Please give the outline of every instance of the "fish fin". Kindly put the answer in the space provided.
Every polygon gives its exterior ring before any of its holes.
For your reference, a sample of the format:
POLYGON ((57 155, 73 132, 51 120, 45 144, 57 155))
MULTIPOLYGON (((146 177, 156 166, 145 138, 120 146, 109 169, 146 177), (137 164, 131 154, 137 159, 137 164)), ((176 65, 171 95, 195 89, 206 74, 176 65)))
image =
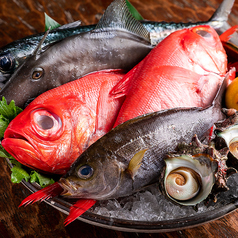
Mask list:
POLYGON ((143 158, 145 153, 147 150, 148 149, 143 149, 145 150, 142 150, 136 153, 130 161, 127 169, 126 170, 131 176, 131 177, 134 181, 134 178, 137 172, 141 165, 142 161, 143 158))
POLYGON ((226 22, 234 4, 235 0, 223 0, 223 1, 212 16, 209 21, 213 21, 224 22, 222 21, 226 22))
POLYGON ((227 73, 226 76, 225 76, 223 81, 219 88, 217 93, 214 99, 212 105, 214 109, 215 107, 215 110, 222 108, 222 105, 224 94, 230 80, 235 77, 236 70, 235 68, 231 68, 227 73))
POLYGON ((229 41, 233 34, 237 31, 238 27, 238 25, 236 25, 230 28, 220 35, 220 39, 222 42, 226 42, 229 41))
POLYGON ((96 201, 91 199, 80 199, 74 204, 70 207, 70 211, 68 217, 65 219, 64 224, 66 226, 72 222, 78 217, 88 210, 90 208, 96 203, 96 201))
POLYGON ((64 29, 73 28, 80 27, 82 22, 79 20, 78 21, 74 21, 74 22, 63 25, 58 27, 57 29, 61 29, 60 30, 64 29))
MULTIPOLYGON (((100 137, 104 134, 100 135, 101 133, 99 132, 103 132, 105 128, 105 123, 107 116, 109 112, 107 104, 108 102, 108 97, 105 96, 110 89, 107 88, 109 88, 109 84, 106 82, 104 82, 101 86, 97 102, 96 111, 95 131, 94 134, 98 136, 97 137, 101 138, 100 137)), ((96 138, 95 137, 94 141, 97 139, 99 138, 96 138)))
POLYGON ((119 82, 119 83, 115 85, 109 93, 109 95, 115 97, 113 98, 118 98, 122 97, 126 95, 130 85, 130 82, 133 76, 134 76, 134 72, 137 70, 137 66, 136 66, 128 72, 119 82))
POLYGON ((41 50, 41 48, 43 44, 51 29, 51 27, 49 27, 49 28, 45 33, 43 37, 39 43, 36 48, 33 52, 32 55, 35 56, 36 60, 37 59, 37 55, 39 55, 41 50))
POLYGON ((55 182, 55 183, 48 186, 32 194, 23 200, 19 206, 19 207, 24 205, 25 206, 30 205, 28 204, 34 203, 38 201, 43 201, 51 198, 61 194, 63 192, 63 188, 58 184, 60 183, 55 182))
MULTIPOLYGON (((109 98, 111 95, 110 96, 111 85, 112 80, 111 78, 110 83, 107 81, 103 82, 100 87, 99 94, 96 107, 95 131, 93 136, 90 140, 90 144, 94 142, 106 133, 112 128, 114 122, 110 122, 109 118, 111 118, 112 113, 110 105, 112 104, 112 100, 120 98, 121 97, 117 97, 109 98), (109 95, 109 96, 105 96, 105 95, 109 95)), ((113 75, 118 75, 117 81, 115 81, 115 85, 120 79, 122 79, 124 75, 124 70, 118 69, 116 69, 111 70, 105 70, 101 71, 110 75, 115 74, 113 75)))
POLYGON ((101 18, 97 25, 95 29, 111 28, 116 29, 122 29, 127 30, 138 35, 142 37, 148 41, 150 41, 150 35, 146 28, 138 21, 136 20, 130 12, 127 6, 127 4, 125 0, 114 0, 108 7, 101 18))
MULTIPOLYGON (((223 1, 215 12, 212 16, 209 21, 209 25, 213 27, 218 33, 220 35, 224 32, 231 28, 231 27, 228 23, 228 18, 234 4, 235 0, 223 0, 223 1)), ((236 45, 238 45, 238 33, 235 32, 232 37, 231 42, 236 45)))

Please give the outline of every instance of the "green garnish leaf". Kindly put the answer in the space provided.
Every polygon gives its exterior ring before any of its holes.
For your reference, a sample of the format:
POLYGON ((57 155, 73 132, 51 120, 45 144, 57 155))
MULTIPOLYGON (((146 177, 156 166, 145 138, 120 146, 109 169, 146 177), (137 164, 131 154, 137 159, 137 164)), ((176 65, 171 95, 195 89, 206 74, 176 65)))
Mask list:
POLYGON ((11 120, 13 120, 22 110, 22 109, 16 106, 14 101, 12 100, 8 105, 6 100, 3 96, 2 101, 0 101, 0 139, 2 138, 7 127, 11 120))
POLYGON ((0 145, 0 157, 5 158, 13 159, 16 160, 2 147, 4 146, 0 145))
POLYGON ((16 106, 14 101, 12 100, 8 105, 6 100, 3 96, 2 101, 0 101, 0 115, 6 119, 8 119, 10 121, 14 119, 22 110, 22 109, 16 106))
POLYGON ((53 179, 46 176, 38 173, 39 172, 33 171, 31 171, 30 177, 31 175, 30 181, 31 183, 35 182, 39 183, 41 187, 45 187, 49 185, 54 183, 55 181, 53 179))
POLYGON ((9 122, 9 120, 4 117, 0 114, 0 138, 3 138, 4 134, 5 131, 8 126, 9 122))
POLYGON ((50 30, 57 28, 61 26, 61 25, 45 13, 44 12, 45 16, 45 31, 46 31, 50 28, 52 29, 50 30))
POLYGON ((14 166, 15 167, 11 168, 12 173, 11 174, 11 181, 14 183, 20 183, 24 178, 27 182, 30 178, 30 176, 22 167, 14 166))
POLYGON ((134 16, 136 20, 143 20, 143 18, 140 14, 131 3, 127 0, 126 0, 127 6, 132 15, 134 16))

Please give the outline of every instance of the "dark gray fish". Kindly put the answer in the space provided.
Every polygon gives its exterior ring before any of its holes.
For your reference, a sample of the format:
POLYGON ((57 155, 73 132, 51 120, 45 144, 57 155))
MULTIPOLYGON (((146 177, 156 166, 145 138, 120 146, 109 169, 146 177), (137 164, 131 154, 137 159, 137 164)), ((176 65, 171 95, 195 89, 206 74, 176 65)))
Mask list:
MULTIPOLYGON (((48 90, 79 78, 89 73, 105 69, 120 69, 129 70, 138 63, 149 53, 152 48, 150 43, 148 31, 136 20, 132 16, 127 8, 125 0, 116 0, 109 6, 97 26, 95 30, 69 37, 44 49, 37 50, 32 56, 28 57, 13 75, 1 91, 1 97, 4 96, 9 103, 13 99, 18 107, 23 107, 27 100, 35 97, 48 90)), ((42 48, 40 43, 39 48, 42 48)))
MULTIPOLYGON (((142 25, 151 33, 151 40, 154 45, 159 42, 171 33, 177 30, 194 26, 207 24, 213 27, 220 34, 222 33, 230 27, 227 21, 233 5, 235 0, 224 0, 211 18, 207 22, 187 23, 162 22, 148 21, 141 21, 142 25)), ((21 39, 15 41, 5 46, 0 49, 0 82, 6 81, 23 62, 28 56, 32 54, 42 38, 45 33, 38 33, 40 34, 31 35, 21 39)), ((80 22, 74 22, 50 31, 47 37, 43 43, 42 48, 46 47, 48 45, 61 40, 72 35, 75 35, 95 29, 96 25, 80 26, 80 22)), ((237 42, 232 42, 238 45, 238 40, 237 42)))
POLYGON ((221 111, 221 102, 224 91, 227 85, 226 77, 213 103, 210 107, 204 109, 200 108, 182 108, 170 109, 147 114, 128 121, 116 127, 89 147, 73 164, 68 173, 58 181, 64 190, 63 195, 75 198, 83 198, 101 200, 121 197, 129 195, 158 180, 159 180, 161 170, 164 166, 164 158, 167 153, 174 152, 178 144, 182 143, 190 143, 194 135, 197 134, 198 138, 202 138, 207 131, 212 127, 214 123, 225 118, 221 111))

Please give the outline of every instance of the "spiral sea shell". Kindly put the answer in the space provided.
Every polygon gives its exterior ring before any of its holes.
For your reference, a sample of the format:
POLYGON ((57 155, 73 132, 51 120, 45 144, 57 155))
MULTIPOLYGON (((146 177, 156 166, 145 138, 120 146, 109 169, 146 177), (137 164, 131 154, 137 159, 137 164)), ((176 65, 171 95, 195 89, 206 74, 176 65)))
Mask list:
POLYGON ((166 195, 171 199, 177 203, 184 205, 195 205, 200 202, 207 198, 211 192, 215 181, 215 172, 217 169, 217 164, 211 159, 209 155, 203 154, 199 155, 174 155, 165 159, 166 166, 164 176, 163 185, 166 195))

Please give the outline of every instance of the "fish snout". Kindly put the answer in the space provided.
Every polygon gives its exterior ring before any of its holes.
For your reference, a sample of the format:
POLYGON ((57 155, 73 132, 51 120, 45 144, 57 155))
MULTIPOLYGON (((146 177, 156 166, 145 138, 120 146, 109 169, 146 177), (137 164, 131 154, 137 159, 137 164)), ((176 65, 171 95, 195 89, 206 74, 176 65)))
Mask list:
POLYGON ((76 194, 78 190, 81 186, 77 184, 78 185, 75 185, 72 183, 66 178, 60 178, 60 180, 58 182, 60 186, 64 189, 62 193, 60 194, 63 196, 71 196, 75 195, 75 192, 76 194))

